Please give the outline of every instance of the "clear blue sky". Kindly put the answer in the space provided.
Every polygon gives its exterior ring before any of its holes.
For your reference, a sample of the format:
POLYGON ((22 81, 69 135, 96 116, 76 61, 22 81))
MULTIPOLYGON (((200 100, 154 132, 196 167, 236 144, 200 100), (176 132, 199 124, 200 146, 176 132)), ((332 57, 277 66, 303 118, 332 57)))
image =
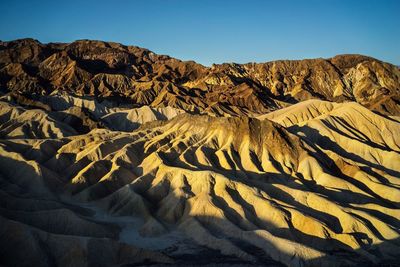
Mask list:
POLYGON ((246 1, 190 0, 153 0, 133 1, 122 0, 110 1, 45 0, 41 1, 27 0, 0 0, 0 39, 4 40, 31 37, 43 42, 69 42, 79 39, 94 39, 119 42, 144 47, 160 54, 165 54, 185 60, 193 60, 206 65, 225 62, 261 62, 279 59, 296 59, 322 57, 330 57, 337 54, 348 53, 365 54, 392 63, 400 65, 400 0, 286 0, 262 1, 250 0, 246 1))

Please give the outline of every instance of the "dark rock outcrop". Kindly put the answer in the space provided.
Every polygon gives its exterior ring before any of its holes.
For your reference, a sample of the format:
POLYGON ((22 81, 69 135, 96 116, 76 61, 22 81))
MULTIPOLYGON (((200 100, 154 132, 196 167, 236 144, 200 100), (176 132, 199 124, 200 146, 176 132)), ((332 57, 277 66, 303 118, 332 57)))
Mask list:
POLYGON ((146 49, 109 42, 82 40, 67 44, 55 43, 43 44, 33 39, 24 39, 8 42, 0 42, 0 88, 4 91, 23 93, 49 94, 55 91, 59 91, 82 95, 101 97, 116 97, 141 105, 150 105, 154 107, 170 106, 197 113, 206 112, 218 115, 228 114, 232 115, 254 113, 261 113, 287 106, 306 99, 319 99, 339 102, 356 101, 370 109, 388 115, 399 115, 400 87, 400 71, 398 67, 369 57, 358 55, 341 55, 328 59, 286 60, 263 63, 233 64, 214 65, 209 68, 191 61, 183 61, 162 55, 158 55, 146 49))

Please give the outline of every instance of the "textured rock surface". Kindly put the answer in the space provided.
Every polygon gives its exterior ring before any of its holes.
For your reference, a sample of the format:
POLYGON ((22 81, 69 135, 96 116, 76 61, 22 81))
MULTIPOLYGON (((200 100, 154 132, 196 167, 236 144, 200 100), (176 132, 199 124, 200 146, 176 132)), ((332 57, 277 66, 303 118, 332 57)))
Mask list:
POLYGON ((23 92, 47 94, 57 91, 100 97, 114 96, 141 105, 150 105, 154 107, 170 106, 192 112, 201 113, 208 112, 219 115, 234 114, 262 113, 290 105, 299 101, 310 99, 320 99, 338 102, 355 101, 371 109, 387 115, 400 115, 399 101, 400 71, 398 67, 369 57, 358 55, 342 55, 327 59, 316 59, 293 61, 279 61, 256 64, 228 64, 214 65, 208 68, 194 62, 184 62, 167 56, 157 55, 148 50, 137 47, 105 42, 84 40, 66 44, 43 44, 31 39, 0 43, 0 88, 5 91, 23 92))
POLYGON ((41 44, 33 40, 28 39, 0 44, 0 266, 199 266, 365 266, 397 264, 400 253, 400 159, 399 68, 367 57, 350 55, 324 59, 273 62, 260 64, 222 64, 207 68, 193 62, 184 62, 140 48, 96 41, 80 41, 69 44, 41 44))
MULTIPOLYGON (((42 101, 42 110, 21 107, 3 97, 1 104, 0 176, 1 218, 1 262, 23 266, 35 264, 45 266, 133 264, 137 262, 187 264, 203 263, 262 264, 297 266, 372 264, 395 261, 399 255, 400 213, 400 141, 398 117, 385 118, 356 103, 334 103, 317 100, 310 100, 256 118, 234 117, 229 118, 181 114, 169 120, 141 120, 154 114, 150 107, 142 109, 143 117, 132 116, 141 126, 130 132, 112 131, 105 124, 81 136, 54 115, 57 111, 45 111, 51 102, 55 107, 58 100, 42 101)), ((89 101, 85 104, 75 99, 75 104, 97 112, 100 119, 108 116, 101 113, 102 106, 89 101)), ((116 116, 110 125, 122 125, 125 118, 116 116)), ((133 109, 126 114, 138 111, 133 109)))

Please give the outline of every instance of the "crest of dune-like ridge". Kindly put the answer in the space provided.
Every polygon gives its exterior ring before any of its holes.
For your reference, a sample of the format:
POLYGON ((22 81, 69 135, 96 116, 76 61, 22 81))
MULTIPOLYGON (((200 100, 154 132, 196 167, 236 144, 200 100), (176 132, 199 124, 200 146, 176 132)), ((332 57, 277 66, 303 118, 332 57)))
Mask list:
POLYGON ((326 59, 284 60, 262 63, 237 64, 233 63, 215 64, 210 67, 157 54, 143 48, 102 41, 82 40, 69 43, 40 43, 32 38, 0 43, 0 265, 11 266, 330 266, 392 266, 398 263, 400 247, 400 71, 396 66, 363 55, 340 55, 326 59))
MULTIPOLYGON (((93 129, 86 134, 66 136, 62 138, 27 136, 16 138, 7 135, 0 141, 1 199, 2 240, 9 240, 9 250, 17 257, 19 249, 30 248, 25 258, 40 265, 47 265, 51 262, 63 266, 72 263, 61 257, 66 254, 75 255, 73 264, 135 263, 148 258, 153 262, 194 263, 184 255, 208 255, 210 261, 220 261, 227 257, 236 263, 302 265, 313 266, 347 264, 376 264, 394 259, 399 247, 400 160, 398 135, 400 126, 396 119, 378 115, 356 103, 335 103, 311 100, 255 118, 243 117, 216 117, 205 115, 177 114, 175 110, 166 109, 163 121, 157 115, 161 111, 146 107, 117 111, 139 125, 127 132, 114 131, 106 127, 93 129), (104 262, 94 256, 94 251, 104 251, 104 262), (29 235, 14 235, 14 231, 28 231, 29 235), (51 247, 44 250, 43 244, 51 247)), ((3 124, 19 126, 21 119, 16 114, 32 111, 27 107, 23 108, 4 103, 3 124)), ((40 120, 42 125, 59 123, 44 110, 40 120)), ((14 257, 2 257, 3 261, 11 263, 14 257)), ((98 116, 104 118, 115 113, 98 116)))

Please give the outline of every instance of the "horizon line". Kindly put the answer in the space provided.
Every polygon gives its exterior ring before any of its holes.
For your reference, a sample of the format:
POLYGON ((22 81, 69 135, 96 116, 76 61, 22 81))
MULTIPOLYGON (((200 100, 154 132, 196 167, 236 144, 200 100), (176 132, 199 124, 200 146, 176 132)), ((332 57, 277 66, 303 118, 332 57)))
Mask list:
POLYGON ((53 44, 71 44, 75 42, 84 41, 94 41, 108 43, 114 43, 119 44, 125 46, 130 46, 135 47, 146 50, 158 55, 165 56, 184 62, 193 62, 208 68, 210 68, 214 65, 235 64, 243 65, 254 64, 262 64, 281 61, 291 61, 312 60, 321 59, 328 60, 338 56, 359 56, 371 58, 379 61, 393 65, 400 68, 400 64, 389 62, 369 55, 358 53, 339 53, 332 56, 327 57, 323 56, 317 57, 311 57, 289 58, 284 59, 280 58, 263 61, 250 61, 244 62, 230 61, 226 61, 219 63, 214 62, 209 64, 200 63, 200 62, 194 59, 182 59, 178 57, 169 54, 161 53, 155 51, 149 48, 138 45, 132 44, 126 44, 121 42, 97 39, 84 38, 80 39, 75 39, 71 41, 52 41, 48 42, 39 40, 38 38, 30 37, 24 37, 20 38, 8 40, 4 40, 0 39, 0 42, 5 42, 7 43, 17 41, 28 40, 32 40, 44 45, 53 44))

